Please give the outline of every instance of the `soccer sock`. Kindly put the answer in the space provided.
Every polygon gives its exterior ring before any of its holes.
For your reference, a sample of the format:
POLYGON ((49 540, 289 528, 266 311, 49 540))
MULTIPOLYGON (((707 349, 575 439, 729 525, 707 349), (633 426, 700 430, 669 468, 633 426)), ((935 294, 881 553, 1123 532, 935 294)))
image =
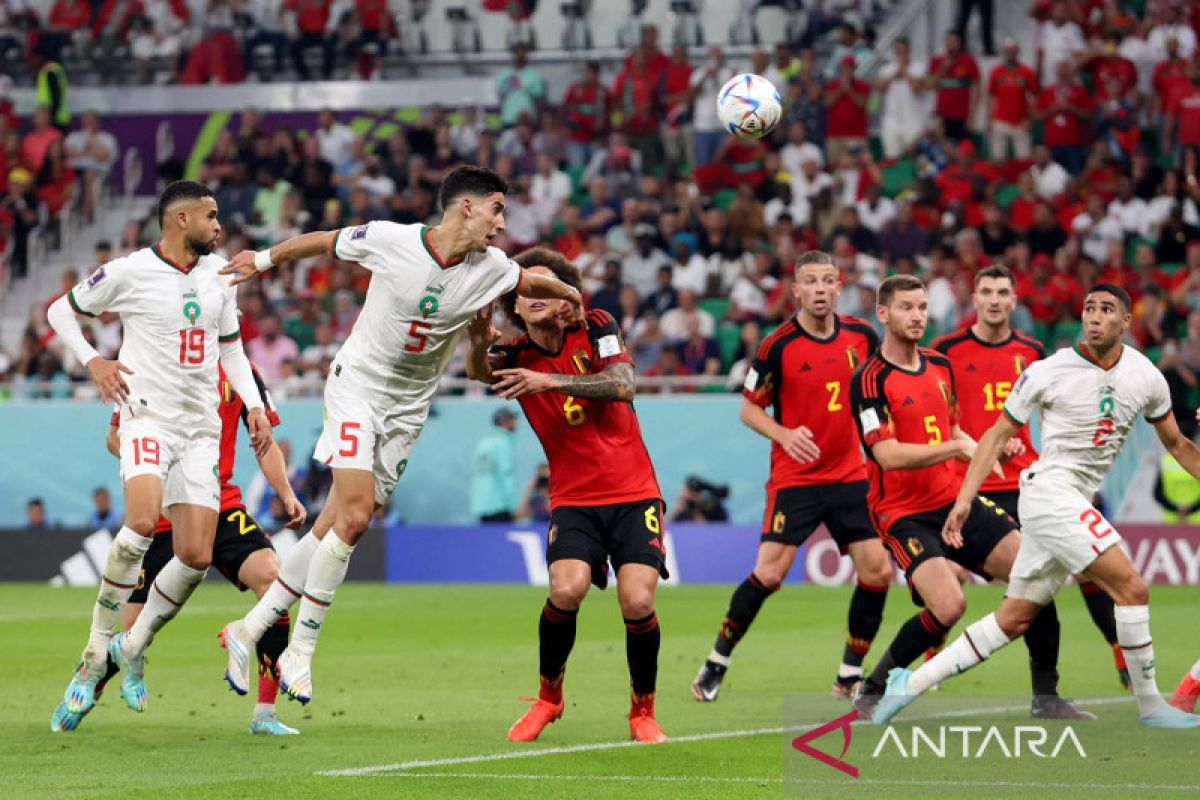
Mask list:
POLYGON ((1114 610, 1115 606, 1111 596, 1098 585, 1090 581, 1080 580, 1079 587, 1090 615, 1094 623, 1109 644, 1117 644, 1116 626, 1114 616, 1114 610))
POLYGON ((888 588, 887 584, 870 584, 859 580, 851 599, 848 615, 848 634, 844 650, 842 662, 837 674, 839 679, 861 677, 863 660, 869 649, 881 625, 888 588))
POLYGON ((299 600, 303 592, 312 557, 321 541, 310 532, 296 543, 281 562, 278 577, 242 620, 247 636, 256 641, 299 600))
POLYGON ((1057 696, 1058 674, 1057 668, 1060 639, 1060 625, 1055 604, 1051 602, 1038 613, 1023 636, 1029 653, 1029 662, 1033 696, 1057 696))
POLYGON ((1190 676, 1195 680, 1200 681, 1200 660, 1199 660, 1193 664, 1189 671, 1190 676))
POLYGON ((137 583, 143 557, 152 543, 152 538, 142 536, 124 525, 110 546, 93 611, 89 640, 82 657, 85 663, 97 666, 106 662, 106 649, 120 618, 122 608, 132 593, 137 583))
POLYGON ((290 619, 285 613, 259 640, 256 647, 259 667, 258 688, 258 706, 256 706, 256 713, 262 710, 264 705, 274 706, 278 692, 277 661, 287 645, 290 619))
POLYGON ((539 671, 540 679, 539 698, 558 705, 562 701, 562 682, 566 663, 575 641, 578 609, 568 611, 557 607, 548 598, 539 618, 539 671))
POLYGON ((638 619, 624 619, 626 630, 627 659, 633 695, 638 697, 653 695, 656 689, 661 632, 656 614, 652 611, 648 616, 638 619))
POLYGON ((769 587, 759 580, 753 572, 737 588, 733 594, 726 617, 722 623, 715 645, 708 659, 727 667, 731 653, 759 612, 766 598, 778 590, 779 586, 769 587))
POLYGON ((148 594, 146 604, 123 642, 123 649, 126 654, 141 654, 149 645, 157 632, 163 628, 177 613, 205 577, 207 570, 197 570, 186 565, 176 556, 171 559, 155 579, 148 594))
POLYGON ((950 628, 941 623, 927 608, 918 614, 907 620, 898 632, 862 688, 869 694, 880 694, 885 690, 889 671, 897 667, 907 667, 929 647, 940 644, 950 628))
POLYGON ((915 671, 909 679, 907 689, 910 694, 921 694, 934 685, 952 676, 963 672, 980 663, 1009 642, 992 613, 967 627, 955 641, 915 671))
POLYGON ((1124 653, 1135 697, 1138 704, 1140 716, 1147 716, 1161 707, 1164 702, 1159 692, 1156 681, 1154 652, 1149 623, 1149 609, 1147 605, 1116 606, 1114 613, 1118 640, 1124 653))
POLYGON ((331 529, 322 540, 311 558, 297 620, 290 647, 299 654, 310 657, 315 649, 321 626, 327 614, 335 593, 345 577, 354 546, 346 543, 331 529))

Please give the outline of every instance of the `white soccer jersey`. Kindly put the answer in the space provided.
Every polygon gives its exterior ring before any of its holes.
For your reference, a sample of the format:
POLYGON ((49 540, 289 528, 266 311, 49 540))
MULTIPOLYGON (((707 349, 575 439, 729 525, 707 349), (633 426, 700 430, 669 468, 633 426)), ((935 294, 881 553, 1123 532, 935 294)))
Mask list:
POLYGON ((1004 411, 1014 423, 1024 425, 1036 410, 1041 413, 1041 457, 1027 471, 1037 474, 1053 472, 1066 479, 1088 499, 1097 490, 1139 415, 1144 413, 1148 421, 1156 422, 1171 412, 1171 400, 1166 380, 1153 363, 1137 350, 1126 345, 1117 363, 1106 370, 1076 348, 1062 349, 1050 357, 1030 365, 1017 381, 1004 405, 1004 411))
POLYGON ((471 254, 457 264, 445 264, 428 242, 428 227, 418 224, 403 225, 385 221, 375 221, 338 232, 333 248, 336 257, 360 263, 374 273, 363 306, 352 331, 334 359, 330 380, 340 380, 388 400, 389 412, 420 412, 428 405, 464 329, 478 310, 517 286, 521 269, 497 248, 471 254))
POLYGON ((203 256, 188 270, 168 260, 155 244, 101 266, 67 293, 69 302, 76 312, 92 317, 110 311, 119 314, 125 332, 118 359, 133 372, 123 376, 130 388, 129 407, 132 417, 144 416, 178 428, 193 430, 221 428, 217 407, 212 397, 218 381, 219 342, 235 340, 239 335, 235 289, 227 276, 218 275, 226 260, 216 255, 203 256))

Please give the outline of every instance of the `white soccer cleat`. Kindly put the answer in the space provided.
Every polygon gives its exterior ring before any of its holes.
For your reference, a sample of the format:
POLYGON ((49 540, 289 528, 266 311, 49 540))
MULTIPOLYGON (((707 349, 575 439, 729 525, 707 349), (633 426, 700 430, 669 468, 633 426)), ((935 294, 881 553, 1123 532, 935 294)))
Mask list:
POLYGON ((303 704, 307 704, 311 699, 313 691, 311 671, 311 656, 302 656, 296 653, 289 647, 282 653, 277 662, 277 668, 280 689, 291 699, 296 700, 303 704))
POLYGON ((228 623, 218 634, 221 644, 227 651, 227 664, 224 677, 232 690, 243 696, 248 693, 250 682, 250 656, 255 647, 256 643, 249 640, 241 620, 228 623))

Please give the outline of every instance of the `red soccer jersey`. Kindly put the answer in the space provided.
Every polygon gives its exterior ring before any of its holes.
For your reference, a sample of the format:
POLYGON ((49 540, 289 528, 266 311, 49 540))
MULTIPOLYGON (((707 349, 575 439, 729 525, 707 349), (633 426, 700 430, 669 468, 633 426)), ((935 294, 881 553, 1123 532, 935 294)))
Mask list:
POLYGON ((945 507, 955 500, 960 484, 960 469, 951 461, 919 469, 885 471, 873 457, 871 447, 884 440, 894 439, 902 443, 935 445, 949 440, 958 421, 953 373, 948 359, 937 351, 921 348, 919 352, 920 366, 916 371, 908 371, 889 362, 878 353, 869 359, 855 374, 851 384, 851 402, 857 428, 867 456, 867 471, 870 482, 868 506, 877 531, 887 533, 898 519, 945 507))
POLYGON ((803 329, 793 316, 762 342, 746 378, 743 397, 762 408, 771 406, 777 423, 789 429, 804 425, 810 429, 822 455, 817 462, 802 464, 791 457, 776 443, 772 443, 768 490, 799 486, 846 483, 864 480, 866 475, 859 442, 852 425, 849 399, 849 386, 855 370, 878 349, 878 336, 870 325, 856 317, 838 315, 835 319, 834 332, 828 339, 817 339, 803 329))
MULTIPOLYGON (((980 74, 975 58, 964 52, 960 52, 952 61, 942 76, 936 80, 935 101, 935 113, 943 118, 965 120, 970 110, 970 91, 972 84, 979 80, 980 74)), ((949 56, 939 55, 931 59, 929 71, 930 75, 935 75, 949 56)))
POLYGON ((1029 96, 1037 91, 1037 78, 1032 69, 1022 63, 1011 68, 1002 63, 993 69, 989 76, 988 91, 993 100, 992 111, 992 118, 1012 125, 1019 125, 1028 119, 1030 110, 1028 100, 1029 96))
MULTIPOLYGON (((557 392, 546 391, 518 398, 526 417, 543 446, 549 466, 551 507, 608 505, 662 496, 642 435, 636 414, 631 403, 577 398, 557 392)), ((561 348, 556 354, 543 350, 525 334, 507 345, 492 348, 499 366, 523 368, 543 373, 572 375, 595 374, 616 363, 631 363, 616 321, 608 313, 595 308, 587 313, 586 324, 566 330, 561 348)))
MULTIPOLYGON (((842 94, 827 107, 826 136, 839 137, 855 137, 866 138, 868 130, 868 115, 865 101, 870 95, 870 86, 865 82, 857 79, 850 81, 849 90, 863 98, 863 102, 857 101, 847 94, 842 94)), ((841 79, 834 79, 827 84, 826 90, 841 89, 845 82, 841 79)))
POLYGON ((1187 82, 1187 60, 1182 58, 1177 60, 1164 60, 1155 66, 1152 73, 1152 85, 1163 109, 1166 108, 1178 84, 1187 82))
POLYGON ((579 81, 569 87, 563 101, 563 111, 569 139, 576 142, 589 143, 597 140, 607 129, 611 100, 607 87, 597 84, 592 86, 579 81))
POLYGON ((1107 78, 1114 75, 1119 83, 1122 95, 1136 86, 1138 79, 1138 73, 1135 65, 1130 59, 1117 55, 1094 58, 1088 68, 1092 78, 1092 85, 1099 92, 1104 85, 1107 78))
POLYGON ((1180 82, 1175 87, 1168 105, 1167 111, 1176 117, 1176 135, 1178 143, 1182 145, 1193 145, 1200 144, 1200 85, 1194 85, 1190 82, 1180 82))
MULTIPOLYGON (((1044 120, 1043 142, 1049 146, 1078 145, 1083 143, 1083 122, 1078 116, 1067 111, 1060 110, 1044 120)), ((1073 109, 1090 113, 1093 107, 1092 98, 1082 84, 1077 83, 1069 86, 1056 85, 1045 88, 1038 94, 1038 109, 1045 110, 1056 104, 1062 103, 1073 109)))
MULTIPOLYGON (((994 344, 981 341, 970 328, 939 337, 931 346, 950 360, 955 378, 961 429, 978 441, 994 423, 1020 374, 1032 363, 1045 357, 1045 351, 1039 342, 1015 330, 1005 341, 994 344)), ((1037 460, 1027 425, 1022 427, 1017 435, 1026 447, 1026 452, 1004 464, 1005 478, 1001 479, 993 474, 988 477, 981 489, 982 493, 1018 491, 1020 472, 1037 460)), ((965 475, 965 465, 960 465, 960 474, 965 475)))

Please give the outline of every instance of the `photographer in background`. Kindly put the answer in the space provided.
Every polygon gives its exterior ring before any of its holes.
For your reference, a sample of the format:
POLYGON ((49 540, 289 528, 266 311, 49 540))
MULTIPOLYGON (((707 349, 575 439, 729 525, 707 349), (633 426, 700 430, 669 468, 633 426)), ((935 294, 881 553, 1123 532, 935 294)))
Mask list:
POLYGON ((669 517, 669 521, 676 521, 700 523, 717 522, 727 522, 729 518, 728 511, 723 504, 729 493, 728 485, 711 483, 693 474, 687 478, 678 498, 669 517))

